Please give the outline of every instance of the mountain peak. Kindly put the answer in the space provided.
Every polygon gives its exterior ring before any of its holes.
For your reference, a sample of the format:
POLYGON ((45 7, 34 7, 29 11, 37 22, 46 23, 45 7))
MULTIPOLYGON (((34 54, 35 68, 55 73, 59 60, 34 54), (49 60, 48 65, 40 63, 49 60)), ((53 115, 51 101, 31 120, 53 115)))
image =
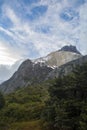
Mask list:
POLYGON ((77 50, 76 46, 71 45, 67 45, 63 47, 58 51, 66 51, 73 52, 78 54, 82 54, 77 50))
MULTIPOLYGON (((51 71, 57 71, 54 69, 60 68, 60 66, 62 66, 67 63, 71 61, 73 61, 82 57, 82 56, 76 48, 75 46, 64 46, 61 50, 53 52, 44 57, 39 58, 34 60, 27 59, 20 65, 18 69, 9 80, 6 81, 0 85, 0 90, 5 93, 10 93, 16 90, 17 89, 24 87, 29 86, 33 84, 37 84, 45 81, 48 75, 50 75, 51 71)), ((63 70, 68 72, 70 71, 68 71, 69 67, 67 70, 63 70)), ((54 76, 55 78, 55 73, 54 76)), ((86 59, 87 61, 87 58, 86 59)))

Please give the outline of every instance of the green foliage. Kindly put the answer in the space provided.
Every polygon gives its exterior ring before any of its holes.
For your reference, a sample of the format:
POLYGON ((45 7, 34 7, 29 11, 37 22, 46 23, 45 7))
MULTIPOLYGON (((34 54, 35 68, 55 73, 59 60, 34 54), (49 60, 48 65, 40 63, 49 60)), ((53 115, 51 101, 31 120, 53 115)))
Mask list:
MULTIPOLYGON (((42 85, 37 85, 35 86, 31 86, 18 90, 15 92, 5 96, 6 103, 4 107, 0 112, 0 128, 2 128, 2 130, 5 130, 5 126, 7 128, 8 128, 10 124, 12 124, 16 122, 20 122, 27 121, 36 120, 40 119, 41 112, 43 111, 44 107, 45 106, 44 101, 47 100, 48 96, 48 92, 47 91, 46 86, 42 85)), ((7 130, 9 129, 6 129, 7 130)))
POLYGON ((77 68, 73 73, 67 76, 61 77, 52 81, 47 82, 43 84, 31 86, 24 88, 20 89, 15 92, 5 96, 4 98, 0 92, 0 129, 3 130, 41 130, 40 124, 37 122, 41 120, 41 125, 43 124, 44 129, 47 130, 87 130, 87 64, 86 64, 82 66, 77 68))
POLYGON ((21 122, 11 124, 10 128, 8 129, 11 130, 42 130, 41 126, 41 122, 38 120, 36 121, 25 122, 19 123, 21 122))
POLYGON ((49 100, 46 102, 46 106, 42 115, 42 116, 44 123, 45 124, 47 125, 46 128, 57 130, 86 130, 87 128, 87 64, 86 64, 82 66, 77 68, 73 73, 67 76, 56 79, 55 80, 49 88, 49 92, 50 96, 49 100))
POLYGON ((2 94, 0 92, 0 109, 2 109, 3 108, 5 104, 5 100, 2 94))

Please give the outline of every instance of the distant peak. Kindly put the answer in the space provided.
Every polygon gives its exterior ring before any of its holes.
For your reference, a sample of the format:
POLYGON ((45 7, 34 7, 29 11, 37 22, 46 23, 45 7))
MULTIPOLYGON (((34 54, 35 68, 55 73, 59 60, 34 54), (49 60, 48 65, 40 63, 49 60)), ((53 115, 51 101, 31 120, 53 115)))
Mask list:
POLYGON ((63 47, 58 51, 66 51, 73 52, 78 54, 82 54, 77 50, 76 46, 71 45, 67 45, 63 47))

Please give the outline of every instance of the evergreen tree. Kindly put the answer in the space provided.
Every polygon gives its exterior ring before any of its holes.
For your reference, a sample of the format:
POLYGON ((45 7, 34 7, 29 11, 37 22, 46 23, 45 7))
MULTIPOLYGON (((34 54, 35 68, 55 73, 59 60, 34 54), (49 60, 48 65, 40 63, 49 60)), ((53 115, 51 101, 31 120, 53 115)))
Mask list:
POLYGON ((5 105, 5 100, 2 94, 0 92, 0 109, 4 107, 3 106, 5 105))
POLYGON ((50 125, 52 129, 59 130, 87 130, 87 64, 84 64, 84 65, 77 68, 76 69, 73 73, 67 76, 63 77, 61 77, 55 80, 53 84, 49 87, 49 90, 50 98, 48 102, 46 102, 46 107, 44 112, 43 115, 45 115, 45 119, 44 117, 45 122, 49 122, 47 123, 50 129, 50 125))

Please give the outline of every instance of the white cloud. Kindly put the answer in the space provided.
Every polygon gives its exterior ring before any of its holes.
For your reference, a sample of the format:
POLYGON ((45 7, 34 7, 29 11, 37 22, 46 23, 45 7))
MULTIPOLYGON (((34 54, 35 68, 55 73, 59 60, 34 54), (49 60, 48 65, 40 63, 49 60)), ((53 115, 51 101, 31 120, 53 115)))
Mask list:
POLYGON ((80 8, 80 30, 79 35, 80 33, 79 37, 80 41, 81 51, 85 54, 87 54, 87 12, 86 14, 87 10, 87 2, 86 4, 83 4, 85 5, 80 8))
MULTIPOLYGON (((60 49, 62 46, 70 44, 76 45, 81 51, 83 54, 87 54, 87 12, 87 4, 83 4, 83 5, 76 8, 75 4, 75 0, 71 2, 68 1, 70 0, 42 0, 38 3, 34 3, 30 5, 26 5, 22 3, 18 3, 18 1, 16 0, 14 2, 6 3, 2 6, 2 18, 8 19, 12 22, 12 26, 8 27, 10 28, 4 28, 0 23, 0 34, 3 33, 8 37, 10 37, 7 39, 4 35, 2 39, 0 35, 0 64, 9 65, 7 64, 11 65, 16 61, 20 59, 27 58, 34 58, 38 57, 43 56, 53 51, 60 49), (80 18, 76 19, 76 17, 72 20, 67 22, 63 20, 60 16, 61 11, 64 11, 65 8, 70 8, 69 7, 74 8, 72 9, 79 13, 80 18), (34 7, 42 5, 49 7, 48 8, 47 12, 37 18, 33 20, 31 20, 26 16, 32 14, 32 10, 34 7), (46 33, 43 32, 42 27, 48 29, 45 27, 49 27, 49 31, 46 33), (37 31, 38 27, 39 28, 41 29, 37 31)), ((8 68, 10 67, 6 66, 0 66, 0 77, 2 77, 0 80, 5 80, 9 78, 17 68, 19 64, 18 65, 16 64, 16 69, 14 69, 15 67, 8 68), (5 77, 3 76, 6 75, 5 77)))
POLYGON ((5 81, 9 79, 13 74, 16 70, 17 72, 17 70, 19 66, 23 61, 24 60, 20 60, 16 62, 11 66, 7 65, 0 65, 0 84, 5 81))
POLYGON ((0 64, 7 64, 5 65, 9 64, 9 65, 13 63, 18 59, 14 58, 13 57, 12 55, 11 57, 11 52, 10 52, 8 47, 6 46, 4 42, 0 42, 0 64))
MULTIPOLYGON (((13 24, 13 27, 8 28, 10 29, 5 29, 2 27, 0 27, 0 31, 4 32, 5 33, 14 40, 8 41, 10 43, 8 44, 6 40, 3 44, 9 51, 9 55, 14 61, 24 57, 26 55, 32 58, 31 50, 38 52, 38 56, 42 56, 52 51, 57 50, 62 46, 66 44, 72 44, 77 45, 76 40, 79 39, 81 39, 81 42, 83 42, 85 38, 85 44, 86 44, 86 35, 83 35, 82 27, 83 28, 84 28, 85 32, 87 32, 84 26, 87 26, 87 22, 85 22, 85 25, 84 25, 84 21, 86 21, 83 17, 84 17, 83 12, 85 15, 86 18, 86 13, 84 13, 84 7, 80 10, 80 26, 77 19, 73 19, 72 21, 68 22, 66 22, 59 17, 60 13, 65 7, 69 7, 69 3, 67 0, 63 0, 58 2, 58 0, 40 0, 42 1, 38 3, 38 6, 43 5, 49 6, 47 11, 44 15, 33 21, 27 20, 29 19, 23 19, 21 14, 21 17, 20 18, 17 14, 19 13, 17 11, 15 12, 11 5, 4 4, 3 9, 4 17, 6 17, 10 19, 13 24), (40 31, 36 31, 36 28, 42 26, 49 26, 49 30, 51 30, 47 33, 46 34, 40 31), (79 37, 79 29, 81 33, 81 38, 80 38, 79 37), (11 46, 10 44, 11 41, 11 46), (77 26, 78 24, 79 26, 77 26)), ((24 6, 21 8, 21 3, 19 6, 20 9, 25 8, 23 9, 26 10, 25 14, 27 13, 31 13, 30 10, 31 9, 36 6, 37 6, 37 3, 35 3, 30 6, 30 9, 28 5, 26 5, 26 6, 22 4, 24 6)), ((86 52, 86 48, 84 52, 85 54, 86 52)), ((76 11, 78 10, 79 12, 79 9, 76 9, 76 11)), ((4 53, 6 52, 2 52, 4 53)), ((5 54, 1 54, 3 55, 5 54)), ((16 3, 17 5, 17 2, 16 3)), ((13 64, 13 61, 12 62, 13 64)))
POLYGON ((18 18, 15 14, 13 10, 7 6, 4 6, 5 11, 4 9, 5 13, 5 15, 7 15, 10 20, 11 20, 14 25, 14 26, 18 26, 20 22, 18 18))
POLYGON ((1 83, 9 78, 10 74, 9 67, 5 65, 0 65, 0 83, 1 83))

